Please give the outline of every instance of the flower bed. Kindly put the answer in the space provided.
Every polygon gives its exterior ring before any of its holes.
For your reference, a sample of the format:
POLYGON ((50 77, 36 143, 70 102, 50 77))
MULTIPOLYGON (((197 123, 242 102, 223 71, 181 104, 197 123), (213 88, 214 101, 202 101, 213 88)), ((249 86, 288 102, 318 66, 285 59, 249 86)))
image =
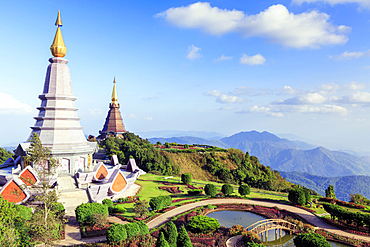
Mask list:
POLYGON ((323 221, 329 224, 337 227, 345 231, 355 234, 366 236, 370 236, 369 230, 367 227, 363 227, 363 226, 358 228, 353 224, 348 225, 336 220, 334 220, 327 218, 322 218, 323 221))
POLYGON ((193 198, 182 198, 173 200, 171 203, 174 203, 186 200, 199 199, 195 197, 191 197, 193 198))
POLYGON ((356 204, 352 202, 347 202, 331 198, 323 197, 324 198, 320 198, 319 201, 322 201, 330 203, 334 202, 339 205, 342 206, 343 206, 359 209, 364 209, 367 207, 365 206, 356 204))
POLYGON ((171 187, 162 186, 158 187, 159 189, 164 190, 170 193, 175 194, 179 194, 184 192, 180 190, 179 191, 179 187, 171 187))
POLYGON ((93 227, 88 226, 84 227, 80 227, 81 238, 88 238, 101 236, 105 236, 107 231, 110 226, 109 222, 105 227, 101 227, 91 226, 93 227))

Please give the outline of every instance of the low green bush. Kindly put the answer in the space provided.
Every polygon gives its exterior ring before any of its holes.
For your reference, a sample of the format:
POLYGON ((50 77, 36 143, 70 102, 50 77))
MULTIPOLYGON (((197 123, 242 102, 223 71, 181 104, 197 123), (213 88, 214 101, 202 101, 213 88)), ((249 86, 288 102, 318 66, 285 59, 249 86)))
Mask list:
POLYGON ((142 221, 139 221, 135 223, 139 226, 140 231, 140 235, 145 235, 149 233, 149 229, 146 223, 142 221))
POLYGON ((220 225, 217 219, 211 218, 207 216, 201 215, 196 216, 192 217, 187 226, 187 227, 191 232, 196 233, 206 233, 217 229, 221 226, 220 225))
POLYGON ((188 194, 191 195, 198 195, 202 194, 203 190, 201 189, 191 189, 193 190, 188 190, 188 194))
POLYGON ((239 194, 243 196, 251 194, 250 193, 250 188, 247 184, 243 184, 241 185, 240 185, 238 190, 239 194))
POLYGON ((330 247, 330 245, 324 237, 316 233, 302 233, 293 239, 295 246, 300 247, 308 247, 306 246, 315 247, 330 247))
POLYGON ((124 225, 125 230, 126 229, 128 239, 129 238, 131 238, 140 234, 141 230, 138 224, 136 223, 128 223, 124 225))
POLYGON ((217 189, 215 185, 213 184, 206 184, 204 188, 205 194, 210 196, 213 197, 217 194, 217 189))
POLYGON ((127 232, 124 226, 125 225, 118 224, 115 224, 111 225, 107 232, 106 237, 108 242, 112 243, 113 242, 122 241, 126 239, 127 237, 127 232))
POLYGON ((105 205, 98 203, 84 203, 76 207, 75 212, 76 218, 79 223, 83 225, 93 225, 93 221, 92 216, 95 214, 100 213, 106 216, 107 218, 109 214, 108 211, 108 207, 105 205))
POLYGON ((102 205, 103 204, 108 206, 108 208, 113 207, 113 203, 111 199, 105 199, 102 201, 102 205))
POLYGON ((119 204, 116 205, 112 207, 112 213, 124 213, 128 210, 123 206, 125 205, 119 204))
POLYGON ((224 184, 221 189, 222 193, 226 195, 227 196, 231 195, 233 193, 233 189, 232 185, 228 184, 224 184))
POLYGON ((188 173, 183 173, 185 174, 181 174, 181 181, 185 184, 190 184, 192 180, 192 175, 188 173))
POLYGON ((153 197, 155 198, 150 199, 149 203, 150 207, 154 210, 159 210, 166 207, 170 206, 172 202, 172 198, 171 197, 167 195, 162 195, 164 196, 153 197))

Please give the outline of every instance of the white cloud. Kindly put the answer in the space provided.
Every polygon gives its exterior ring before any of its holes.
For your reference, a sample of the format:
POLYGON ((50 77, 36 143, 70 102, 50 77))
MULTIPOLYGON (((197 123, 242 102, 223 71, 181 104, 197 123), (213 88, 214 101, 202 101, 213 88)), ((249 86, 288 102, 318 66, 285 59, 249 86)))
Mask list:
POLYGON ((212 60, 215 62, 217 62, 226 60, 230 60, 233 58, 230 56, 225 56, 223 53, 219 58, 212 60))
POLYGON ((346 51, 340 55, 331 56, 330 54, 329 58, 337 60, 344 60, 357 59, 361 57, 368 56, 370 56, 370 50, 369 50, 365 52, 350 52, 346 51))
POLYGON ((189 46, 188 49, 187 58, 191 60, 197 59, 202 57, 202 55, 200 53, 201 48, 197 47, 193 45, 189 46))
POLYGON ((321 92, 326 94, 327 93, 332 93, 338 90, 340 90, 341 87, 338 85, 332 82, 331 83, 321 84, 318 88, 321 92))
POLYGON ((312 113, 329 113, 345 115, 349 112, 347 109, 341 106, 335 105, 312 106, 310 106, 312 105, 281 105, 274 107, 273 111, 287 112, 291 112, 312 113))
POLYGON ((294 98, 289 98, 285 100, 282 100, 275 102, 276 104, 295 105, 315 104, 320 104, 324 103, 327 99, 323 96, 320 94, 316 92, 309 92, 302 95, 293 97, 294 98))
POLYGON ((344 97, 343 98, 344 101, 348 101, 348 103, 370 103, 370 93, 368 92, 362 92, 358 91, 353 93, 348 96, 344 97))
POLYGON ((234 95, 230 95, 224 94, 220 91, 218 90, 212 90, 214 91, 209 91, 204 94, 208 96, 212 96, 216 97, 216 102, 221 103, 241 103, 246 101, 246 99, 243 99, 238 97, 234 95))
POLYGON ((130 119, 134 119, 137 118, 136 114, 134 114, 130 113, 129 117, 130 119))
POLYGON ((318 48, 324 45, 335 45, 347 43, 348 38, 343 33, 350 29, 344 25, 334 26, 328 22, 330 16, 324 13, 314 11, 297 14, 292 13, 283 5, 279 4, 271 6, 267 9, 255 15, 246 15, 243 11, 223 9, 217 7, 213 7, 207 2, 198 2, 187 6, 170 8, 165 11, 155 15, 155 17, 163 18, 168 22, 180 28, 186 28, 199 29, 212 35, 221 35, 232 32, 237 32, 242 34, 246 37, 263 37, 269 39, 271 42, 280 44, 286 47, 301 48, 318 48))
POLYGON ((90 114, 95 116, 99 116, 104 112, 100 109, 91 109, 89 108, 88 110, 90 114))
POLYGON ((236 112, 236 113, 240 114, 255 113, 259 113, 266 114, 266 116, 279 117, 283 117, 284 115, 280 112, 272 112, 272 109, 269 107, 267 107, 263 106, 259 107, 256 105, 252 107, 251 106, 248 110, 244 110, 236 112))
POLYGON ((257 54, 253 56, 249 56, 244 53, 240 59, 240 63, 242 64, 255 65, 260 65, 264 64, 266 60, 261 54, 257 54))
POLYGON ((31 106, 27 104, 23 103, 22 103, 18 100, 14 99, 12 95, 7 94, 0 92, 0 113, 3 114, 25 114, 32 113, 33 110, 31 106))
POLYGON ((354 81, 352 81, 352 82, 348 84, 344 84, 346 88, 350 89, 351 90, 362 90, 366 88, 364 87, 366 87, 364 83, 358 83, 354 81))
POLYGON ((289 86, 284 86, 283 88, 279 88, 275 90, 279 93, 278 94, 290 95, 293 95, 301 92, 301 90, 294 88, 293 88, 289 86))
POLYGON ((223 95, 218 96, 216 100, 219 103, 240 103, 244 102, 244 100, 236 96, 230 96, 225 94, 221 94, 223 95))
POLYGON ((291 2, 298 4, 307 3, 311 3, 320 2, 327 3, 333 5, 338 4, 355 3, 360 5, 361 6, 366 7, 370 7, 370 3, 369 0, 294 0, 291 2))
POLYGON ((149 116, 147 116, 143 118, 146 120, 151 121, 153 120, 153 117, 149 116))

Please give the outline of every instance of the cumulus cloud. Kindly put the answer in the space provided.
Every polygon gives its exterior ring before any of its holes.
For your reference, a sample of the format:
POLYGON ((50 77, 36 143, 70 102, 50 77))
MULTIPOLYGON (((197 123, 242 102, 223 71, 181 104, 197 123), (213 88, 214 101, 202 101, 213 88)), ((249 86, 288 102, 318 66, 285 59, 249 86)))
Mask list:
POLYGON ((171 24, 181 28, 198 29, 210 34, 219 36, 227 33, 234 32, 240 33, 245 37, 261 37, 269 39, 271 42, 280 44, 285 47, 302 48, 318 48, 324 45, 335 45, 347 43, 348 38, 343 33, 347 32, 350 28, 343 25, 335 26, 329 23, 330 16, 324 13, 314 11, 297 14, 291 13, 284 5, 280 4, 274 5, 259 13, 254 15, 247 15, 243 11, 235 10, 221 9, 217 7, 213 7, 207 2, 199 2, 186 6, 174 7, 155 15, 155 17, 162 18, 171 24))
POLYGON ((191 60, 194 60, 202 57, 202 55, 200 53, 201 48, 197 47, 193 45, 189 46, 188 49, 187 58, 191 60))
POLYGON ((146 120, 151 121, 153 120, 153 117, 151 116, 147 116, 143 118, 146 120))
POLYGON ((294 0, 291 2, 298 4, 307 3, 311 3, 320 2, 327 3, 332 5, 339 4, 354 3, 358 4, 363 7, 370 7, 370 2, 367 0, 294 0))
POLYGON ((246 101, 246 99, 239 98, 238 96, 225 94, 221 93, 221 91, 217 90, 212 90, 214 91, 209 91, 204 94, 208 96, 212 96, 216 97, 216 102, 221 103, 241 103, 246 101))
POLYGON ((276 89, 277 93, 277 94, 292 95, 297 94, 301 92, 302 91, 296 88, 293 88, 289 86, 286 86, 286 85, 282 88, 280 88, 276 89))
POLYGON ((255 106, 248 108, 250 109, 238 111, 235 113, 240 114, 257 113, 258 113, 266 114, 266 116, 278 117, 282 117, 284 116, 283 113, 279 112, 272 112, 272 109, 269 107, 262 106, 260 107, 256 105, 255 106))
POLYGON ((212 60, 215 62, 217 62, 226 60, 230 60, 233 58, 230 56, 225 56, 223 53, 219 58, 212 60))
POLYGON ((32 108, 30 105, 23 103, 16 99, 11 95, 4 93, 0 92, 0 113, 3 114, 25 114, 32 113, 32 108))
POLYGON ((314 104, 320 104, 324 103, 327 99, 319 93, 315 92, 309 92, 298 96, 292 97, 294 98, 289 98, 285 100, 280 100, 275 102, 276 104, 295 105, 314 104))
POLYGON ((341 88, 340 86, 332 82, 330 83, 322 84, 317 88, 323 93, 331 93, 335 92, 341 88))
POLYGON ((240 59, 240 63, 242 64, 255 65, 260 65, 264 64, 266 60, 261 54, 257 54, 253 56, 249 56, 244 53, 240 59))
POLYGON ((345 115, 349 112, 347 109, 341 106, 335 105, 311 106, 313 105, 286 105, 282 106, 275 106, 274 111, 287 112, 291 112, 312 113, 329 113, 345 115))
POLYGON ((352 81, 352 82, 348 84, 344 84, 346 88, 350 89, 351 90, 362 90, 366 88, 364 87, 366 87, 364 83, 358 83, 354 81, 352 81))

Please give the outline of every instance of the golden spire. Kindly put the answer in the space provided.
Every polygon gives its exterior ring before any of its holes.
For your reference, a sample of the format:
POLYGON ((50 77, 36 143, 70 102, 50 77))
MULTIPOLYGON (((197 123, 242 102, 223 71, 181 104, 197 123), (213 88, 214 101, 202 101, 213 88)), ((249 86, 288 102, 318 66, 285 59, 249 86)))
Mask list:
POLYGON ((112 99, 112 104, 116 104, 118 99, 116 89, 116 81, 114 76, 114 83, 113 81, 114 85, 112 95, 111 101, 112 99))
POLYGON ((58 27, 55 35, 53 43, 50 48, 51 52, 54 57, 63 57, 66 55, 67 49, 65 46, 62 35, 60 29, 60 28, 62 25, 61 19, 60 16, 60 11, 58 11, 58 14, 57 19, 55 25, 58 27))

